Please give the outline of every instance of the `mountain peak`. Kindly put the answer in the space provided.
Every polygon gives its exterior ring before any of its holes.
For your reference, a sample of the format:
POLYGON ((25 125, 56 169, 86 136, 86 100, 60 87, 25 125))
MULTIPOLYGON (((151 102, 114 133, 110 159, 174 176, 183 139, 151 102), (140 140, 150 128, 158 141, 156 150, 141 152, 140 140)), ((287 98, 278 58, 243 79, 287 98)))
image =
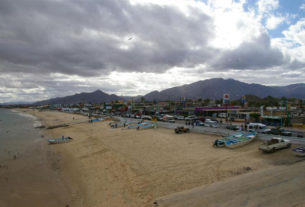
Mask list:
MULTIPOLYGON (((305 84, 303 83, 284 86, 277 86, 271 87, 258 84, 249 84, 232 79, 214 78, 196 82, 159 91, 155 90, 143 96, 147 100, 153 101, 154 100, 160 101, 165 100, 180 100, 181 97, 195 99, 203 98, 216 99, 221 99, 224 93, 229 93, 231 100, 238 99, 245 95, 250 94, 262 98, 269 96, 278 97, 286 97, 305 98, 305 84)), ((124 97, 120 97, 114 94, 110 95, 100 90, 97 90, 91 93, 85 93, 77 94, 60 98, 49 99, 49 100, 37 102, 36 105, 61 103, 65 104, 92 103, 99 103, 125 99, 124 97)))
POLYGON ((268 96, 280 97, 284 96, 288 97, 305 98, 305 84, 296 84, 288 86, 276 87, 271 87, 258 84, 250 84, 239 81, 232 79, 215 78, 199 81, 189 84, 166 89, 157 93, 158 92, 151 92, 143 97, 147 100, 178 100, 182 97, 195 99, 204 98, 217 99, 221 99, 224 93, 229 93, 231 99, 238 99, 247 94, 251 94, 262 98, 268 96))

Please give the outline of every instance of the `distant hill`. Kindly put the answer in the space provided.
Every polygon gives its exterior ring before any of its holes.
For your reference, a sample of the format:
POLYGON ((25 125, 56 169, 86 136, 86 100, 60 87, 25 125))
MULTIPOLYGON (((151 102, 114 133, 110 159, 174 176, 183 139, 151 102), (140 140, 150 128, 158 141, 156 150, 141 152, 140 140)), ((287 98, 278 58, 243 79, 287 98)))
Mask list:
POLYGON ((221 99, 224 93, 229 93, 231 100, 238 99, 247 94, 251 94, 263 98, 267 96, 280 97, 286 97, 305 98, 305 84, 296 84, 285 86, 280 86, 274 87, 266 86, 258 84, 249 84, 234 80, 230 79, 215 78, 197 82, 190 84, 185 85, 171 88, 160 91, 154 91, 149 93, 144 96, 145 100, 155 100, 159 101, 164 100, 178 100, 182 97, 195 99, 202 98, 217 99, 221 99))
MULTIPOLYGON (((262 98, 269 96, 277 97, 279 98, 284 96, 288 98, 294 97, 295 98, 305 98, 305 85, 304 83, 285 86, 278 86, 274 87, 257 84, 249 84, 231 79, 214 78, 189 84, 171 88, 160 91, 153 91, 143 96, 145 100, 153 101, 154 100, 158 101, 167 100, 178 100, 183 97, 187 98, 198 99, 200 98, 205 99, 207 98, 212 99, 221 99, 224 93, 229 93, 232 101, 240 98, 245 95, 250 94, 262 98)), ((117 100, 124 100, 133 98, 135 100, 139 100, 142 96, 129 97, 131 96, 124 96, 110 95, 99 90, 89 93, 82 93, 64 97, 51 99, 43 101, 36 102, 37 105, 50 104, 65 104, 90 103, 96 103, 109 102, 117 100)))
POLYGON ((89 103, 96 103, 109 102, 117 100, 121 100, 122 98, 114 94, 110 95, 99 90, 98 90, 91 93, 83 93, 77 94, 70 96, 63 97, 50 99, 42 101, 37 102, 35 103, 36 105, 55 104, 70 104, 89 103))

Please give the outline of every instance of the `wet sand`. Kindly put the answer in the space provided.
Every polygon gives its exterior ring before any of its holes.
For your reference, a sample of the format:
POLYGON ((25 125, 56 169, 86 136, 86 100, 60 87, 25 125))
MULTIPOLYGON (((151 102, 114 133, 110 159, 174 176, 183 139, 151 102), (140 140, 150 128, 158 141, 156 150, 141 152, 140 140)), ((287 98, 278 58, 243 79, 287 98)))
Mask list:
MULTIPOLYGON (((68 127, 46 130, 45 146, 47 150, 51 150, 58 158, 55 163, 58 169, 58 179, 64 182, 70 197, 69 202, 70 206, 98 207, 103 206, 107 207, 128 206, 132 207, 139 206, 154 206, 153 202, 160 197, 186 190, 221 182, 227 182, 232 177, 236 178, 281 166, 292 165, 298 159, 292 155, 290 149, 271 154, 263 154, 257 149, 261 141, 255 141, 244 147, 232 150, 223 148, 213 148, 212 144, 215 139, 220 137, 193 133, 177 135, 171 130, 159 128, 139 131, 133 129, 127 130, 109 128, 107 120, 106 122, 86 123, 75 124, 68 127), (59 137, 63 135, 72 137, 73 141, 65 144, 55 145, 46 145, 46 138, 59 137)), ((40 118, 45 126, 59 124, 84 121, 89 119, 82 116, 64 113, 47 111, 41 112, 28 110, 28 112, 40 118)))
POLYGON ((49 149, 44 140, 37 140, 29 146, 25 151, 16 155, 11 155, 11 160, 7 160, 0 163, 0 207, 18 207, 23 206, 42 207, 40 206, 48 207, 61 206, 63 207, 70 203, 71 199, 71 194, 69 188, 61 179, 59 172, 58 160, 61 158, 49 149))

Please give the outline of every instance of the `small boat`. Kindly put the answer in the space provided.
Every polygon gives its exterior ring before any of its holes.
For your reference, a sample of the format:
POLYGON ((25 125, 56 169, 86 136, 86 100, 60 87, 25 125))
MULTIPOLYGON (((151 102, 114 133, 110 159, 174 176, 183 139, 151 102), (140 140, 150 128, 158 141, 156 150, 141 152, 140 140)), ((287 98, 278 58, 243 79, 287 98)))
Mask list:
POLYGON ((98 122, 99 121, 103 121, 105 119, 101 118, 95 118, 97 119, 93 119, 89 120, 89 123, 98 122))
POLYGON ((249 143, 254 140, 257 134, 256 132, 252 132, 248 133, 238 133, 238 135, 232 136, 234 137, 225 141, 225 146, 229 148, 235 148, 243 146, 249 143))
POLYGON ((127 126, 128 129, 135 128, 139 125, 136 123, 131 123, 127 124, 127 126))
POLYGON ((134 128, 138 128, 136 129, 141 128, 143 127, 140 127, 148 124, 150 123, 146 121, 142 121, 140 122, 131 122, 126 124, 127 128, 129 129, 134 128))
POLYGON ((145 129, 156 128, 156 124, 152 123, 145 123, 141 124, 137 126, 137 130, 145 129))
POLYGON ((244 135, 244 133, 235 133, 235 134, 221 138, 222 139, 216 139, 213 144, 213 146, 218 147, 225 147, 225 143, 230 140, 235 139, 244 135))
POLYGON ((303 157, 305 156, 305 146, 300 146, 302 147, 295 148, 294 147, 293 152, 296 156, 303 157))
POLYGON ((70 137, 61 137, 63 138, 48 139, 49 144, 56 144, 65 143, 70 141, 73 139, 70 137))

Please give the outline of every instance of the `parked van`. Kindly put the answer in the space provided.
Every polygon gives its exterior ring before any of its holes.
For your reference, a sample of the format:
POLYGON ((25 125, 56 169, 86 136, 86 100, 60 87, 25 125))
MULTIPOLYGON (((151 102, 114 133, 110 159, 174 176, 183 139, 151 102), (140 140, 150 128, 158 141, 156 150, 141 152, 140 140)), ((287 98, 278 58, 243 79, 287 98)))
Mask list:
POLYGON ((176 123, 175 122, 174 116, 168 115, 164 115, 163 117, 163 121, 172 123, 176 123))
POLYGON ((247 130, 251 132, 266 133, 267 133, 272 129, 267 128, 267 126, 261 123, 249 123, 247 126, 247 130))

